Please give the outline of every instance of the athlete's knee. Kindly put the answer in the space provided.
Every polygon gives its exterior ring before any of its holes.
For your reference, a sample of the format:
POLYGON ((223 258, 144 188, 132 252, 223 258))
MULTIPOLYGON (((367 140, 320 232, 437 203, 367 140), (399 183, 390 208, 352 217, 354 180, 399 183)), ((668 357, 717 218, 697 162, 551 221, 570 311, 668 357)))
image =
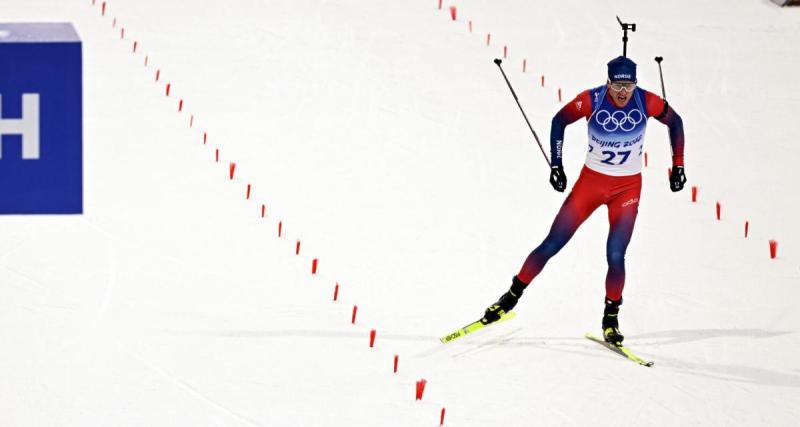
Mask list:
POLYGON ((611 250, 607 252, 607 261, 609 266, 614 267, 624 267, 625 259, 625 251, 617 250, 611 250))

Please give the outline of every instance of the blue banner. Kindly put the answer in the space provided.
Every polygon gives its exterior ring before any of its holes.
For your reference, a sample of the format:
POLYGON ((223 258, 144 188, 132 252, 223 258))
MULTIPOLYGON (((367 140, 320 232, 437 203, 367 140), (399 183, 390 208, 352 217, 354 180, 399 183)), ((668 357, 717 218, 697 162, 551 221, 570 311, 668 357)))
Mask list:
POLYGON ((83 212, 82 175, 82 50, 81 41, 70 23, 49 23, 45 24, 0 24, 0 214, 74 214, 83 212))

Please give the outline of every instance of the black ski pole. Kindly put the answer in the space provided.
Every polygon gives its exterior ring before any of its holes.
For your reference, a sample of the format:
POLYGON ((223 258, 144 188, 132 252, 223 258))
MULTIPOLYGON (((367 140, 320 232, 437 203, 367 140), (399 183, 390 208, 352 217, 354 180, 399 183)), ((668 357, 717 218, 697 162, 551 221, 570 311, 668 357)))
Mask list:
POLYGON ((549 167, 552 167, 551 163, 547 156, 543 147, 536 133, 530 123, 522 107, 519 102, 518 98, 505 73, 501 65, 502 61, 501 59, 494 59, 494 63, 498 66, 522 114, 538 145, 549 167))
POLYGON ((659 56, 655 56, 655 60, 658 64, 662 91, 663 98, 666 103, 666 97, 664 85, 663 75, 661 65, 662 60, 663 62, 663 57, 659 56))

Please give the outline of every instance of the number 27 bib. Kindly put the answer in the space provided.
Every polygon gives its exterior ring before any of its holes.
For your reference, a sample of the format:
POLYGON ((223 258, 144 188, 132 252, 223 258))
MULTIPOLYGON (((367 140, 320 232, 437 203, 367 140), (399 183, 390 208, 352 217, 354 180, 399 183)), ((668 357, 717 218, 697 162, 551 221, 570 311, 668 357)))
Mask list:
POLYGON ((601 86, 591 91, 592 101, 592 114, 588 120, 588 140, 589 145, 586 162, 586 166, 593 170, 612 176, 622 176, 633 175, 641 172, 643 145, 647 121, 647 114, 642 101, 643 95, 638 87, 634 90, 632 98, 624 108, 617 107, 606 95, 606 86, 601 86))

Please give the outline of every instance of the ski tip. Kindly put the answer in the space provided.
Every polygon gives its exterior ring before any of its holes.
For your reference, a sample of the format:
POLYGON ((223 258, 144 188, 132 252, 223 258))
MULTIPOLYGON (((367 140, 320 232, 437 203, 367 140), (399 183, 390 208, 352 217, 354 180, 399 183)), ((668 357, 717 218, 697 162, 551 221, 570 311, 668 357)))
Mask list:
POLYGON ((602 345, 612 350, 634 362, 646 367, 652 367, 655 363, 652 361, 648 361, 641 358, 633 353, 625 346, 621 342, 614 343, 610 343, 590 333, 585 333, 585 338, 602 345))
POLYGON ((605 340, 591 333, 588 332, 584 334, 584 337, 590 340, 596 341, 601 343, 605 343, 605 340))

